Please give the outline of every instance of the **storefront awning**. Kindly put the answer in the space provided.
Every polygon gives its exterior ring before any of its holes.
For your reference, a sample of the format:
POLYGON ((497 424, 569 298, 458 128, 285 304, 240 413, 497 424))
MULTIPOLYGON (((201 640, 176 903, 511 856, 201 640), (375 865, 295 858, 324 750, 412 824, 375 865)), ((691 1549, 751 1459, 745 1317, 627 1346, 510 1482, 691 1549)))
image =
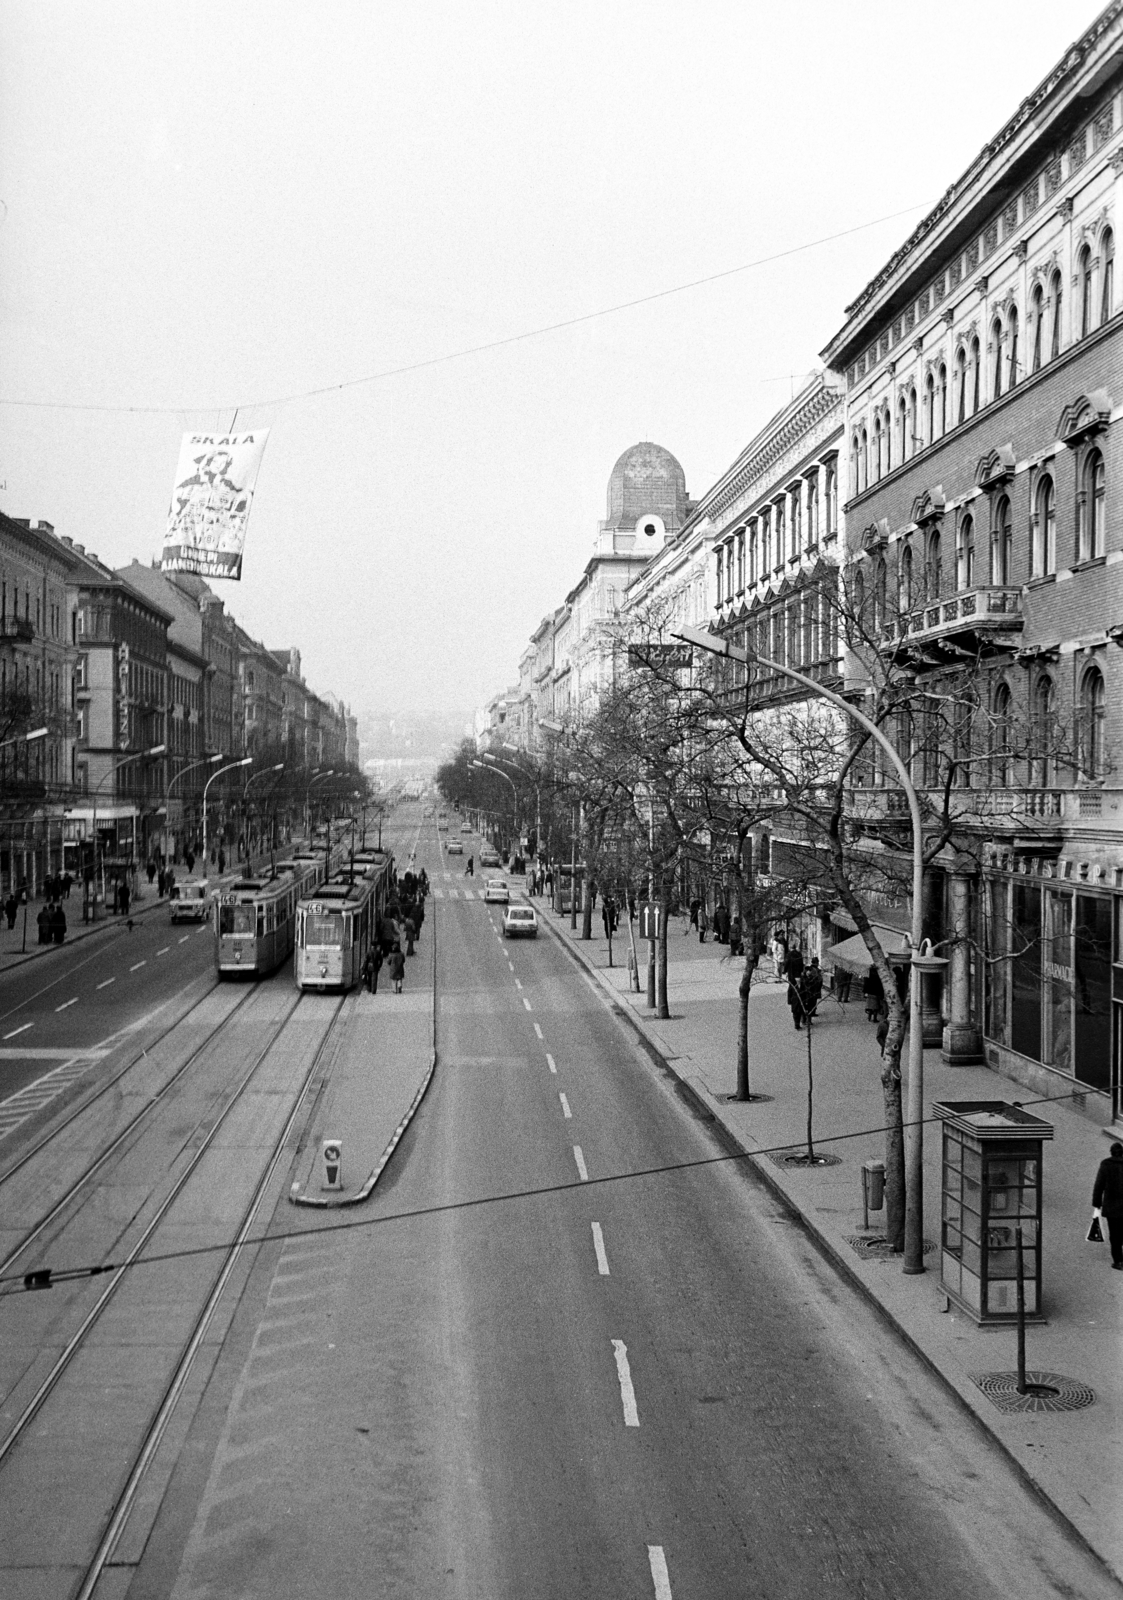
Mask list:
MULTIPOLYGON (((822 957, 823 968, 840 967, 854 974, 865 974, 872 964, 870 954, 863 937, 859 934, 846 939, 824 951, 822 957)), ((898 930, 874 924, 874 930, 887 956, 891 959, 909 954, 909 943, 907 937, 898 930)))
POLYGON ((853 933, 857 932, 857 926, 853 918, 843 906, 836 906, 830 913, 830 921, 832 925, 846 932, 853 933))

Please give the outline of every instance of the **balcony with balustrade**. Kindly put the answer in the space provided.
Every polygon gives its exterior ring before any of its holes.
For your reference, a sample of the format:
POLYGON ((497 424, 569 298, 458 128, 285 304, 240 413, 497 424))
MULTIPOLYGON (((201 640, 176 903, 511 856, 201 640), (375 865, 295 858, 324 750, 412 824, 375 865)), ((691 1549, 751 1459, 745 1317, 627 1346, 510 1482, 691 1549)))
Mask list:
POLYGON ((1020 586, 986 584, 955 591, 944 588, 934 596, 905 604, 897 615, 887 618, 882 629, 882 648, 897 653, 904 652, 917 658, 921 664, 936 666, 998 650, 1015 648, 1023 628, 1022 593, 1020 586))

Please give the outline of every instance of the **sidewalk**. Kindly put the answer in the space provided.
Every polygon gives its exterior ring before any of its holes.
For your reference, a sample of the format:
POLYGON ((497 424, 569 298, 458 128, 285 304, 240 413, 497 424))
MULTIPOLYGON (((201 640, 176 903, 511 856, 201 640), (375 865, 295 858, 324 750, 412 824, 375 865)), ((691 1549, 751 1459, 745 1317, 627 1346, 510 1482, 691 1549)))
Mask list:
POLYGON ((358 989, 347 1000, 348 1011, 336 1050, 323 1069, 324 1088, 313 1110, 305 1144, 294 1164, 294 1180, 288 1197, 293 1204, 329 1208, 352 1206, 368 1198, 427 1090, 435 1068, 433 967, 435 962, 435 908, 430 897, 416 957, 407 961, 403 992, 397 996, 383 966, 376 995, 358 989), (321 1144, 327 1139, 338 1141, 342 1151, 342 1190, 324 1189, 321 1144))
MULTIPOLYGON (((975 1379, 1017 1373, 1015 1330, 979 1328, 944 1296, 939 1269, 941 1125, 929 1119, 924 1128, 925 1241, 933 1241, 924 1275, 904 1276, 900 1256, 879 1259, 860 1252, 863 1234, 861 1164, 885 1154, 880 1128, 884 1121, 877 1046, 858 994, 846 1007, 825 996, 814 1032, 814 1148, 839 1158, 837 1165, 812 1170, 787 1167, 776 1160, 782 1150, 805 1147, 807 1103, 806 1033, 794 1030, 782 983, 755 982, 749 1004, 750 1088, 771 1098, 749 1104, 728 1102, 735 1085, 737 990, 743 963, 729 960, 727 948, 684 935, 677 919, 668 937, 668 996, 672 1019, 658 1022, 647 1008, 645 993, 628 992, 626 926, 613 939, 614 968, 610 970, 599 915, 594 914, 594 939, 584 943, 540 898, 533 900, 541 921, 612 994, 637 1031, 747 1155, 759 1177, 799 1215, 840 1269, 877 1307, 1000 1445, 1032 1488, 1052 1504, 1118 1577, 1123 1576, 1123 1521, 1119 1514, 1123 1467, 1123 1275, 1110 1272, 1108 1246, 1085 1244, 1093 1176, 1109 1149, 1105 1130, 1061 1101, 1041 1105, 1025 1087, 983 1068, 948 1068, 934 1049, 925 1052, 925 1110, 935 1101, 983 1099, 1018 1101, 1056 1129, 1043 1151, 1043 1309, 1048 1323, 1026 1328, 1027 1371, 1072 1380, 1060 1397, 1075 1409, 1007 1411, 990 1399, 975 1379), (1082 1405, 1079 1385, 1093 1391, 1094 1402, 1082 1405)), ((871 1214, 870 1235, 881 1231, 884 1212, 871 1214)), ((636 939, 643 983, 647 945, 636 939)), ((1002 1382, 998 1399, 1014 1386, 1002 1382)))

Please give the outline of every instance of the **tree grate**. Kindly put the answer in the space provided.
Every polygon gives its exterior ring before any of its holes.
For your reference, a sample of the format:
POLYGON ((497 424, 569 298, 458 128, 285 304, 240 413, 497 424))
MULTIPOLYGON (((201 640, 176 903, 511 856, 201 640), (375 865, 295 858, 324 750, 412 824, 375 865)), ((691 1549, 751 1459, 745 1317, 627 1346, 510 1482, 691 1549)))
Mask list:
POLYGON ((1095 1392, 1085 1384, 1056 1373, 1044 1371, 1027 1371, 1025 1375, 1028 1392, 1024 1395, 1017 1393, 1018 1373, 1014 1372, 971 1374, 972 1380, 992 1403, 1003 1413, 1066 1412, 1080 1409, 1095 1403, 1095 1392))
MULTIPOLYGON (((847 1242, 856 1253, 865 1259, 884 1260, 900 1260, 904 1252, 893 1250, 885 1236, 879 1235, 859 1235, 847 1237, 847 1242)), ((922 1243, 922 1254, 927 1255, 935 1249, 934 1241, 926 1239, 922 1243)))
POLYGON ((841 1164, 843 1158, 832 1154, 816 1152, 813 1161, 808 1159, 806 1148, 794 1148, 785 1150, 768 1152, 770 1159, 778 1166, 786 1170, 816 1170, 841 1164))

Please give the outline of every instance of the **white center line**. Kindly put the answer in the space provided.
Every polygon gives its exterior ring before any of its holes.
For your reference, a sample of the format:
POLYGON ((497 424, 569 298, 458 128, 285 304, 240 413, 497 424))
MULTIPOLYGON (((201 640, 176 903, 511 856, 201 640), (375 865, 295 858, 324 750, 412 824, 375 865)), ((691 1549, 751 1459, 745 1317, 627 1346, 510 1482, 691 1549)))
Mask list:
POLYGON ((639 1427, 639 1421, 635 1395, 627 1355, 627 1348, 623 1340, 613 1339, 611 1342, 613 1347, 620 1386, 623 1406, 625 1425, 631 1427, 639 1427))
POLYGON ((508 960, 509 969, 513 974, 515 970, 513 964, 513 963, 508 960))
POLYGON ((515 985, 516 989, 521 991, 523 987, 520 980, 519 981, 516 977, 515 981, 515 985))
POLYGON ((5 1040, 13 1038, 22 1032, 26 1031, 34 1026, 34 1022, 29 1022, 8 1033, 3 1036, 5 1040))
POLYGON ((570 1119, 572 1115, 566 1094, 564 1093, 559 1093, 559 1098, 565 1119, 570 1119))
POLYGON ((187 943, 191 935, 187 935, 181 937, 178 942, 180 944, 187 943))
POLYGON ((575 1160, 581 1181, 588 1181, 588 1174, 582 1150, 579 1145, 574 1145, 573 1149, 575 1160))
POLYGON ((534 1025, 535 1032, 539 1040, 543 1040, 544 1038, 540 1025, 536 1022, 534 1025))
POLYGON ((77 1002, 78 997, 73 997, 73 998, 63 1003, 55 1008, 56 1013, 68 1008, 77 1002))
POLYGON ((602 1226, 594 1221, 591 1225, 599 1275, 606 1276, 610 1275, 603 1235, 602 1226))
POLYGON ((551 1054, 547 1053, 546 1057, 549 1069, 552 1074, 557 1074, 557 1069, 556 1064, 551 1054))
POLYGON ((673 1600, 666 1560, 663 1547, 658 1545, 649 1545, 647 1548, 650 1568, 654 1587, 655 1600, 673 1600))
POLYGON ((169 951, 170 947, 165 947, 156 952, 157 957, 161 956, 169 951))
POLYGON ((531 1004, 529 1000, 524 996, 523 1001, 524 1006, 528 1012, 532 1010, 531 1004))
POLYGON ((105 980, 97 985, 97 989, 100 990, 110 985, 116 981, 116 977, 110 977, 109 979, 105 980))
POLYGON ((138 970, 146 964, 147 964, 147 960, 143 960, 130 967, 130 972, 134 972, 138 970))

